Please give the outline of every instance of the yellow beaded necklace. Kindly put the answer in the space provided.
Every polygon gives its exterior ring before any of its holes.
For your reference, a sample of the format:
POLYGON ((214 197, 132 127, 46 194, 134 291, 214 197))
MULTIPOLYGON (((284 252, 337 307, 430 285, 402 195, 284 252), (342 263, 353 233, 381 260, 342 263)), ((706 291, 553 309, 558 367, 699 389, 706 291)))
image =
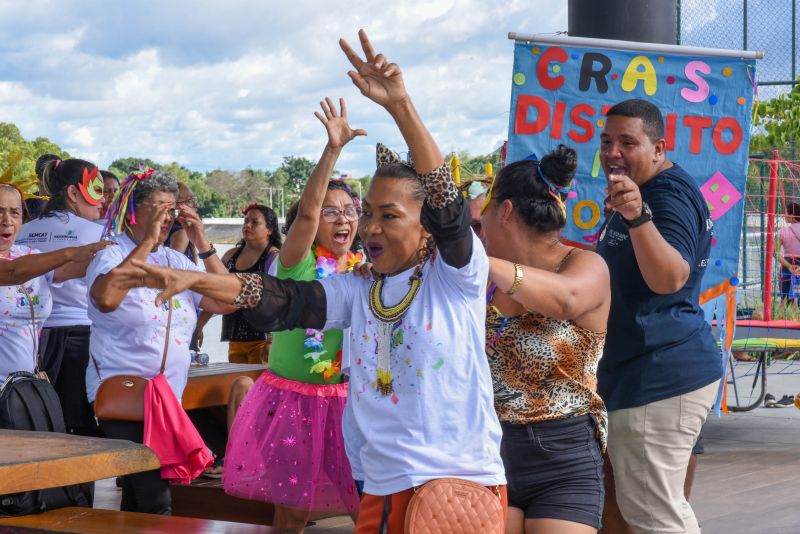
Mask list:
POLYGON ((393 393, 393 378, 390 363, 393 335, 395 330, 402 321, 403 316, 407 313, 422 284, 423 268, 427 262, 427 258, 417 266, 409 279, 409 290, 399 303, 388 308, 384 305, 381 297, 385 278, 383 276, 372 282, 369 292, 369 309, 378 321, 377 358, 377 375, 374 388, 384 396, 393 393))

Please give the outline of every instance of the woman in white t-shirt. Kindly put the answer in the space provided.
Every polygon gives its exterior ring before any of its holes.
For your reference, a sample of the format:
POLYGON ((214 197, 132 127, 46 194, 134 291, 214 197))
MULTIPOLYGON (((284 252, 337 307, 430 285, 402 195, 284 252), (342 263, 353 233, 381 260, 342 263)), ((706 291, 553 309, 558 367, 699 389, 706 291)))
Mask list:
MULTIPOLYGON (((174 221, 178 188, 176 178, 168 172, 148 170, 130 174, 123 184, 117 199, 110 208, 109 221, 122 231, 115 237, 118 245, 99 253, 87 270, 86 279, 90 295, 88 313, 92 326, 90 338, 90 363, 86 373, 87 400, 94 402, 100 382, 112 376, 128 374, 150 379, 159 373, 165 342, 169 304, 155 305, 156 291, 145 289, 123 289, 117 282, 117 272, 133 260, 191 270, 200 269, 183 254, 162 246, 174 221)), ((190 342, 197 320, 197 307, 215 313, 227 313, 235 310, 190 290, 174 296, 170 302, 172 310, 165 375, 177 399, 181 399, 187 380, 190 361, 190 342)), ((161 479, 159 469, 123 477, 121 511, 169 514, 172 509, 168 482, 161 479)), ((99 427, 109 438, 124 439, 142 443, 143 423, 102 420, 99 427)), ((177 219, 188 222, 189 233, 210 266, 212 255, 224 270, 213 249, 198 230, 198 224, 189 225, 187 218, 194 216, 181 212, 177 219)))
POLYGON ((5 381, 9 374, 19 371, 33 372, 38 370, 38 351, 39 337, 44 322, 51 313, 52 301, 50 285, 82 275, 93 255, 108 243, 97 243, 83 247, 71 247, 48 253, 41 253, 26 246, 14 244, 22 224, 24 208, 23 195, 16 187, 10 184, 0 183, 0 384, 5 381))
MULTIPOLYGON (((87 289, 85 277, 82 276, 51 288, 53 303, 52 311, 45 323, 41 340, 41 353, 42 365, 59 396, 67 430, 78 435, 100 436, 92 409, 86 398, 85 373, 89 358, 89 332, 91 323, 87 313, 87 289)), ((16 242, 46 252, 58 250, 70 246, 76 246, 99 242, 102 238, 102 226, 96 223, 100 216, 103 198, 103 180, 96 166, 84 159, 49 160, 43 167, 42 180, 49 197, 39 217, 24 224, 16 242)))
MULTIPOLYGON (((340 44, 356 70, 349 73, 360 92, 390 112, 414 156, 414 165, 401 162, 379 144, 378 166, 364 201, 358 230, 378 277, 371 281, 355 276, 333 276, 311 282, 296 282, 253 273, 219 276, 132 264, 126 283, 163 287, 165 298, 188 288, 243 307, 249 322, 266 331, 292 328, 351 328, 351 375, 343 425, 346 447, 354 478, 364 480, 364 491, 355 532, 402 532, 406 508, 415 488, 431 480, 449 477, 464 479, 492 488, 505 505, 505 477, 500 452, 501 429, 493 405, 492 381, 484 351, 485 297, 489 259, 470 227, 470 213, 434 140, 418 116, 405 88, 399 68, 374 52, 365 34, 359 34, 367 61, 362 61, 343 40, 340 44)), ((275 446, 292 446, 292 439, 275 446)), ((491 521, 504 522, 499 515, 491 521)))

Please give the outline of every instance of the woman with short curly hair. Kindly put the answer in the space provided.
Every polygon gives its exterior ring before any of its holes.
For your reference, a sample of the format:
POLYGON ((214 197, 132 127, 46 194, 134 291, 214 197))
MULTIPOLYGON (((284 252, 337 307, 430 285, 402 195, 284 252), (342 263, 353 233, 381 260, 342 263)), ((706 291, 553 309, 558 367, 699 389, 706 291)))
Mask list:
MULTIPOLYGON (((206 257, 206 269, 218 272, 221 264, 206 240, 196 215, 176 209, 178 188, 177 179, 168 172, 147 170, 130 174, 122 185, 120 193, 109 209, 108 225, 115 227, 117 245, 98 254, 87 270, 86 281, 90 289, 89 316, 92 321, 90 340, 91 361, 86 373, 87 398, 93 403, 102 380, 117 375, 133 375, 151 379, 159 373, 165 344, 165 335, 168 331, 168 353, 164 374, 176 398, 180 399, 187 381, 190 358, 189 346, 197 318, 197 307, 215 313, 227 313, 235 309, 190 291, 180 293, 162 305, 154 304, 158 292, 145 289, 123 289, 116 281, 119 268, 127 265, 134 259, 154 264, 193 270, 200 269, 184 255, 163 245, 177 213, 177 219, 188 231, 191 240, 206 257)), ((123 477, 121 511, 168 514, 172 511, 168 482, 161 479, 159 469, 123 477)), ((136 422, 101 420, 100 427, 108 437, 143 442, 144 424, 136 422)))

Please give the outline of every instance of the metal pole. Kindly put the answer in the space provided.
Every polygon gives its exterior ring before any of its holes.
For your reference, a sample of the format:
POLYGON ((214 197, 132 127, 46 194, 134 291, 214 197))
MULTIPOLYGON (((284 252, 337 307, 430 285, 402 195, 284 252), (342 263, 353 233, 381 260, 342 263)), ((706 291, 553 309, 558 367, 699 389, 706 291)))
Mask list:
POLYGON ((745 50, 747 49, 748 35, 748 0, 743 0, 743 49, 745 50))
POLYGON ((779 155, 778 150, 773 150, 773 159, 770 163, 770 172, 769 191, 767 201, 767 224, 765 266, 764 289, 764 319, 769 322, 772 318, 772 293, 773 277, 774 247, 776 206, 777 200, 778 162, 779 155))
MULTIPOLYGON (((792 14, 791 37, 792 41, 791 52, 791 79, 796 81, 796 0, 792 0, 792 14)), ((790 142, 791 148, 791 160, 796 160, 796 152, 797 145, 796 138, 793 137, 790 142)))
POLYGON ((767 81, 759 81, 758 84, 759 87, 764 86, 778 86, 791 85, 793 86, 799 83, 796 79, 794 80, 789 80, 767 81))
POLYGON ((677 0, 676 5, 676 44, 679 45, 681 44, 681 0, 677 0))
POLYGON ((648 53, 659 53, 679 55, 729 58, 742 59, 763 59, 764 53, 760 51, 752 51, 672 45, 655 43, 581 37, 573 37, 555 36, 551 34, 525 34, 513 32, 508 32, 508 39, 527 44, 544 44, 560 46, 567 46, 634 51, 648 53))
POLYGON ((796 70, 797 56, 797 0, 792 0, 792 82, 797 78, 796 70))

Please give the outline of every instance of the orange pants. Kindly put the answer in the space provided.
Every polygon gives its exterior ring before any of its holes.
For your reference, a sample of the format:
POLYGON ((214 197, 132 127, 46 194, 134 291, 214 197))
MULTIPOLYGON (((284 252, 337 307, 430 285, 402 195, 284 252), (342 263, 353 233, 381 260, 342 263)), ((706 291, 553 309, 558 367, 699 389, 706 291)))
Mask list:
MULTIPOLYGON (((364 493, 360 503, 358 519, 355 530, 355 534, 374 534, 380 532, 381 524, 384 512, 384 505, 388 506, 387 534, 403 534, 405 530, 405 520, 407 507, 414 493, 413 489, 408 489, 401 492, 385 496, 377 496, 364 493)), ((503 508, 503 514, 504 522, 507 513, 508 503, 507 490, 506 486, 499 486, 501 500, 503 508)), ((490 487, 490 488, 493 492, 495 487, 490 487)))
POLYGON ((257 364, 266 363, 266 359, 262 360, 262 354, 268 342, 264 340, 259 341, 233 341, 229 342, 228 362, 232 363, 257 364))

